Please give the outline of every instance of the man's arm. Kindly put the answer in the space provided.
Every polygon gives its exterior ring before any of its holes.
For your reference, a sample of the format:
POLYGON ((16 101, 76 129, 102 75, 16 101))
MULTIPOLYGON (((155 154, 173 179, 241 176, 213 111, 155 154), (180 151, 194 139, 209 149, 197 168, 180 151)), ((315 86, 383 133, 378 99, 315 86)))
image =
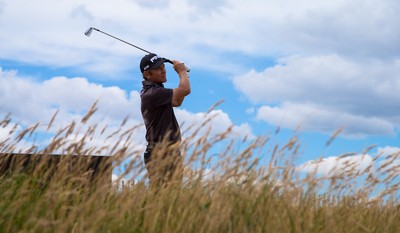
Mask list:
POLYGON ((176 72, 178 73, 180 80, 178 87, 173 89, 172 106, 175 107, 181 106, 182 103, 185 97, 185 96, 189 95, 191 90, 187 72, 184 64, 178 61, 174 60, 173 62, 173 66, 176 72))

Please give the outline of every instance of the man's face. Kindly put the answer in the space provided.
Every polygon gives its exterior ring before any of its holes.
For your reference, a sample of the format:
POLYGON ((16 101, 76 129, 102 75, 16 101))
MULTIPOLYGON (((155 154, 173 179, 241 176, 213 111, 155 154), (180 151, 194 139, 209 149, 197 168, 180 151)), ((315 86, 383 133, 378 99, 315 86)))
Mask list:
POLYGON ((165 66, 163 63, 160 67, 156 68, 152 68, 151 70, 145 71, 145 75, 148 80, 155 83, 163 83, 167 81, 166 75, 166 71, 165 66))

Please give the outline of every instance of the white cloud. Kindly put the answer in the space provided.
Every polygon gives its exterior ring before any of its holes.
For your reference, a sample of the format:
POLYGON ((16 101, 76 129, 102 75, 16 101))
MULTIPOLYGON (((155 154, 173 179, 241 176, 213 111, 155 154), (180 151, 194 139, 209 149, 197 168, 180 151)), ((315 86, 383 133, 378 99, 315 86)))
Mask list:
POLYGON ((19 118, 24 125, 32 124, 37 122, 44 123, 49 122, 55 112, 60 108, 59 117, 64 119, 57 119, 56 124, 59 120, 64 125, 70 121, 84 116, 84 115, 97 100, 99 110, 97 114, 99 118, 107 117, 113 124, 118 124, 129 115, 134 122, 139 123, 140 118, 140 101, 138 92, 133 91, 129 94, 118 87, 103 87, 102 85, 88 82, 86 78, 76 78, 56 77, 40 82, 27 78, 19 77, 15 71, 0 71, 0 107, 3 113, 11 113, 13 117, 19 118))
POLYGON ((386 62, 374 59, 356 60, 350 59, 336 55, 329 55, 325 56, 294 56, 282 59, 275 66, 267 68, 261 72, 251 71, 235 78, 234 83, 237 89, 249 97, 252 101, 264 103, 272 103, 284 100, 294 102, 312 102, 324 104, 332 104, 345 110, 352 109, 356 106, 361 105, 360 109, 365 109, 365 106, 373 105, 366 111, 373 111, 385 113, 386 111, 390 112, 390 109, 375 109, 377 103, 384 103, 386 107, 393 107, 395 102, 400 99, 400 93, 396 91, 400 88, 400 82, 397 78, 397 72, 400 71, 400 60, 394 59, 386 62))
MULTIPOLYGON (((260 61, 266 59, 277 60, 278 64, 261 72, 251 71, 234 79, 237 89, 250 99, 260 104, 277 105, 273 110, 285 110, 283 103, 301 108, 305 106, 321 109, 320 115, 335 114, 347 120, 333 125, 349 125, 355 121, 362 120, 363 124, 348 130, 350 135, 381 134, 392 134, 400 119, 397 105, 400 85, 397 77, 400 67, 398 56, 400 52, 400 18, 397 13, 400 9, 400 2, 391 0, 347 0, 328 1, 306 0, 293 1, 229 0, 210 1, 172 0, 143 1, 117 0, 112 2, 101 0, 95 2, 86 0, 57 1, 43 0, 38 2, 18 0, 0 2, 0 29, 0 59, 4 59, 42 66, 73 68, 78 71, 84 70, 95 74, 88 79, 119 79, 139 75, 138 64, 143 53, 95 31, 89 39, 82 34, 91 25, 166 57, 183 60, 194 69, 199 68, 222 71, 232 74, 242 73, 253 66, 260 67, 260 61), (375 128, 362 129, 364 124, 379 123, 375 128), (292 54, 303 54, 300 57, 292 54)), ((121 98, 119 91, 106 89, 108 93, 121 98)), ((318 120, 323 125, 329 125, 330 117, 318 120)), ((46 85, 55 85, 62 82, 61 77, 46 85)), ((295 115, 294 119, 302 119, 302 115, 295 115)), ((21 96, 32 97, 28 94, 20 93, 21 96)), ((122 101, 120 107, 128 105, 122 101)), ((75 79, 76 83, 84 80, 75 79)), ((25 90, 21 85, 20 92, 25 90)), ((18 100, 18 96, 11 99, 18 100)))
POLYGON ((5 5, 4 1, 0 1, 0 17, 1 15, 2 14, 5 7, 5 5))
POLYGON ((224 54, 235 52, 246 55, 268 57, 300 53, 304 54, 321 53, 326 54, 335 53, 360 57, 396 57, 400 50, 399 40, 400 34, 398 12, 400 8, 400 3, 390 0, 349 1, 341 0, 331 2, 312 0, 288 1, 233 0, 210 1, 175 0, 169 1, 143 1, 117 0, 112 2, 101 0, 95 2, 78 0, 56 2, 48 0, 33 2, 15 0, 0 5, 3 13, 0 19, 1 34, 0 39, 1 58, 21 61, 36 64, 63 67, 77 67, 95 72, 108 74, 125 71, 144 54, 103 35, 91 35, 95 38, 87 38, 82 34, 89 26, 94 26, 163 55, 187 61, 193 68, 199 66, 214 69, 223 69, 228 72, 243 70, 237 62, 226 58, 224 54))
POLYGON ((395 135, 394 128, 394 124, 379 118, 354 115, 330 109, 323 106, 315 106, 304 104, 284 103, 278 107, 263 106, 259 108, 257 115, 257 119, 265 121, 273 125, 291 129, 299 129, 307 131, 315 131, 330 134, 339 129, 343 129, 342 134, 348 137, 363 137, 367 135, 372 135, 376 134, 383 135, 395 135))
POLYGON ((170 1, 168 0, 157 0, 153 1, 139 0, 134 1, 139 4, 141 6, 145 8, 159 8, 157 9, 167 8, 170 1))
POLYGON ((393 135, 399 119, 400 111, 397 106, 400 99, 400 82, 397 77, 400 67, 400 59, 384 61, 373 59, 365 59, 355 60, 334 55, 328 56, 296 56, 283 59, 278 64, 259 73, 253 70, 234 79, 235 87, 253 102, 268 105, 258 108, 258 118, 269 122, 275 125, 291 128, 304 124, 303 128, 307 130, 313 130, 325 132, 330 132, 342 127, 346 127, 344 132, 349 135, 366 135, 370 134, 387 135, 393 135))
POLYGON ((14 125, 10 124, 8 124, 2 121, 7 121, 7 119, 3 118, 5 119, 1 119, 0 130, 0 142, 2 142, 10 138, 11 137, 15 136, 15 133, 16 129, 14 129, 14 125))
POLYGON ((361 154, 334 156, 312 160, 306 162, 297 166, 295 170, 302 172, 313 174, 327 178, 335 176, 339 177, 342 176, 350 175, 354 178, 359 178, 365 174, 364 178, 370 182, 373 180, 385 185, 394 184, 396 183, 400 169, 400 148, 392 147, 384 147, 382 148, 377 148, 376 152, 372 155, 366 154, 361 154))
POLYGON ((73 8, 70 15, 74 18, 75 17, 81 17, 88 20, 94 20, 94 17, 90 11, 88 10, 86 5, 82 4, 79 5, 73 8))
MULTIPOLYGON (((144 150, 143 146, 137 145, 145 145, 144 136, 145 135, 142 117, 140 111, 140 96, 138 91, 132 91, 128 93, 116 86, 106 87, 100 84, 90 82, 85 78, 54 77, 41 82, 25 77, 20 77, 16 71, 3 71, 0 66, 0 108, 3 113, 10 113, 12 119, 20 123, 24 128, 40 122, 39 131, 47 131, 47 126, 54 114, 58 111, 50 131, 54 133, 75 121, 81 130, 68 137, 68 142, 79 141, 84 135, 89 126, 97 126, 96 131, 87 143, 88 147, 99 145, 111 148, 120 140, 119 136, 126 130, 136 127, 132 135, 132 150, 144 150), (97 110, 86 125, 80 124, 81 120, 96 101, 97 103, 97 110), (121 131, 115 137, 108 139, 109 135, 118 130, 125 119, 128 120, 121 131), (104 127, 105 131, 101 132, 104 127)), ((242 137, 254 138, 249 124, 234 125, 228 115, 221 110, 214 110, 209 113, 193 113, 186 110, 177 108, 175 112, 183 132, 191 125, 194 129, 203 128, 199 133, 200 137, 206 133, 208 128, 212 128, 210 136, 225 132, 230 127, 232 127, 231 138, 242 137), (206 126, 200 127, 208 116, 212 119, 206 126)))
MULTIPOLYGON (((144 129, 141 118, 139 93, 135 91, 129 93, 117 87, 105 87, 99 84, 91 83, 84 78, 77 78, 55 77, 41 82, 25 77, 20 77, 16 71, 3 71, 0 66, 0 109, 3 114, 10 114, 10 118, 19 125, 19 130, 23 130, 39 122, 39 125, 35 131, 38 135, 31 138, 31 143, 19 141, 17 147, 23 149, 32 146, 32 141, 40 148, 46 147, 52 140, 50 136, 73 122, 77 123, 72 134, 66 137, 62 136, 68 145, 75 142, 86 136, 85 148, 104 148, 99 154, 109 154, 113 147, 119 142, 123 146, 123 139, 121 135, 132 127, 137 127, 131 134, 129 146, 132 151, 143 150, 145 145, 144 136, 144 129), (97 110, 86 124, 80 122, 91 107, 97 101, 97 110), (49 130, 48 126, 53 116, 55 116, 52 126, 49 130), (118 130, 122 130, 110 138, 108 137, 118 130), (121 124, 126 118, 126 123, 121 129, 121 124), (87 132, 95 130, 95 131, 88 136, 87 132)), ((2 128, 0 139, 15 138, 19 133, 8 134, 8 128, 2 128)), ((60 153, 64 148, 60 148, 52 153, 60 153)))
POLYGON ((338 175, 344 175, 350 173, 356 174, 358 171, 362 172, 371 165, 373 164, 373 159, 370 155, 364 154, 366 155, 356 155, 344 157, 331 157, 323 158, 319 160, 311 160, 304 163, 296 167, 297 170, 302 172, 313 173, 317 175, 322 175, 328 177, 338 175))
POLYGON ((191 8, 193 12, 199 12, 199 16, 192 14, 193 19, 194 18, 199 17, 201 18, 205 15, 218 14, 222 14, 222 10, 223 10, 232 6, 233 5, 229 3, 229 0, 205 0, 201 1, 191 0, 187 0, 187 3, 191 8))
MULTIPOLYGON (((329 3, 326 1, 321 2, 311 1, 303 6, 299 4, 293 4, 293 7, 300 8, 298 12, 291 15, 286 14, 285 17, 286 24, 283 28, 284 33, 289 39, 284 39, 283 44, 287 41, 292 45, 291 48, 303 53, 330 53, 334 52, 353 56, 363 56, 396 57, 400 48, 396 42, 399 38, 399 29, 394 26, 394 22, 399 22, 399 18, 396 12, 400 6, 399 2, 391 1, 367 1, 357 0, 355 1, 337 1, 329 3)), ((280 38, 284 38, 282 34, 280 38)))
POLYGON ((386 147, 382 147, 378 148, 378 150, 377 154, 379 155, 386 156, 395 155, 400 153, 400 149, 399 147, 395 147, 387 146, 386 147))
POLYGON ((189 136, 195 132, 193 131, 200 129, 197 135, 193 135, 200 137, 208 132, 211 137, 227 132, 228 129, 232 130, 226 136, 233 139, 242 138, 254 139, 255 137, 252 133, 250 125, 246 123, 239 125, 234 125, 230 118, 226 113, 221 110, 213 110, 208 113, 199 112, 201 113, 193 113, 188 111, 184 109, 175 109, 177 118, 182 128, 184 135, 189 136))

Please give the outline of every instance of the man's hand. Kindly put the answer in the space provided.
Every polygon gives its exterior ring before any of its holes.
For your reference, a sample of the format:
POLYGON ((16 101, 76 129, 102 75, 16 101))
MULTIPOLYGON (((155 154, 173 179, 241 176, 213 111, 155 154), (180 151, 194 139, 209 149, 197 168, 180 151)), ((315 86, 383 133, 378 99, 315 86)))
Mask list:
POLYGON ((179 74, 181 73, 179 72, 187 72, 187 70, 185 64, 179 61, 175 60, 173 60, 173 67, 175 71, 179 74))
POLYGON ((185 96, 189 95, 191 90, 190 85, 189 78, 188 80, 188 75, 185 64, 176 60, 173 60, 173 66, 174 70, 178 73, 180 80, 179 84, 177 88, 173 89, 172 106, 177 107, 181 105, 185 97, 185 96))

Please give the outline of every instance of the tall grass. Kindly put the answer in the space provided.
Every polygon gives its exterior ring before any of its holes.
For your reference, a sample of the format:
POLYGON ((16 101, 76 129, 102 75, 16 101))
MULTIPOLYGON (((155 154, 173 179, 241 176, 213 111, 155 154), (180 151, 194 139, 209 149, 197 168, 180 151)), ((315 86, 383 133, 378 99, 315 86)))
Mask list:
MULTIPOLYGON (((172 186, 155 191, 148 189, 142 163, 141 150, 130 150, 134 145, 130 145, 131 136, 137 128, 121 129, 108 136, 116 138, 116 145, 104 148, 90 146, 89 139, 104 131, 95 125, 85 126, 96 109, 92 109, 80 122, 74 122, 59 130, 44 148, 28 147, 16 152, 43 155, 57 153, 66 157, 74 155, 84 156, 99 153, 108 153, 112 159, 112 166, 117 167, 129 160, 125 173, 135 180, 126 185, 111 185, 103 179, 93 180, 88 179, 89 175, 76 172, 71 172, 70 163, 62 162, 50 169, 48 161, 43 160, 30 173, 14 171, 0 175, 0 232, 204 232, 363 232, 400 232, 400 216, 398 199, 398 166, 392 166, 399 154, 385 157, 378 167, 368 167, 360 171, 354 163, 349 162, 330 176, 322 176, 315 173, 301 174, 295 164, 301 146, 295 135, 286 145, 272 145, 269 137, 259 137, 253 140, 228 141, 230 129, 217 135, 198 135, 198 129, 190 129, 182 145, 182 153, 185 158, 185 177, 183 187, 177 188, 172 186), (216 156, 210 157, 213 146, 222 142, 227 146, 216 156), (73 140, 70 135, 81 135, 73 140), (237 143, 247 145, 243 149, 237 143)), ((19 143, 33 135, 39 125, 35 125, 19 132, 0 142, 0 153, 10 153, 17 149, 19 143)), ((0 124, 2 130, 13 123, 7 116, 0 124)), ((84 167, 86 159, 74 164, 74 171, 84 167)), ((52 120, 47 127, 51 128, 52 120)))

